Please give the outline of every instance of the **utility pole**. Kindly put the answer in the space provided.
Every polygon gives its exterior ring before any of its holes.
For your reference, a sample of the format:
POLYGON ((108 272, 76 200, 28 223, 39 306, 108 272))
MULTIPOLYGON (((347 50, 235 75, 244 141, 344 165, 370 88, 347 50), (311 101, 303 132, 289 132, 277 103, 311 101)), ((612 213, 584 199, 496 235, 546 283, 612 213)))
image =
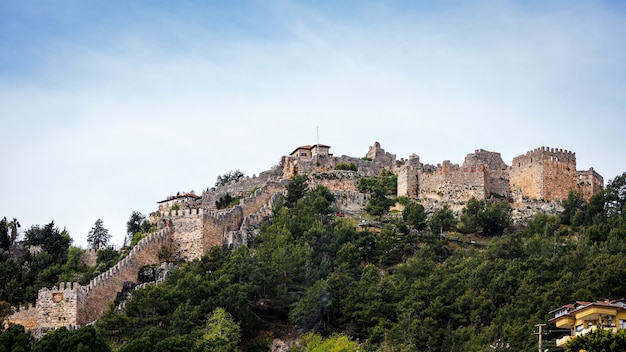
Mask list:
POLYGON ((538 332, 533 333, 537 335, 538 335, 538 352, 542 352, 542 335, 545 334, 542 330, 542 328, 547 324, 537 324, 534 326, 538 327, 538 332))

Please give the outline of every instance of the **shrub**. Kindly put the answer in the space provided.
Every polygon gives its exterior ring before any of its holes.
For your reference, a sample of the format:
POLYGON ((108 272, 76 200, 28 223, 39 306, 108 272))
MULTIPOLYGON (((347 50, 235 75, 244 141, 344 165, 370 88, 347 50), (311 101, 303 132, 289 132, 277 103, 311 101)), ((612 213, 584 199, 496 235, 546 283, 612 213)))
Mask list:
POLYGON ((357 167, 354 163, 350 162, 351 163, 344 163, 346 162, 336 165, 335 169, 338 170, 339 170, 358 171, 357 167))

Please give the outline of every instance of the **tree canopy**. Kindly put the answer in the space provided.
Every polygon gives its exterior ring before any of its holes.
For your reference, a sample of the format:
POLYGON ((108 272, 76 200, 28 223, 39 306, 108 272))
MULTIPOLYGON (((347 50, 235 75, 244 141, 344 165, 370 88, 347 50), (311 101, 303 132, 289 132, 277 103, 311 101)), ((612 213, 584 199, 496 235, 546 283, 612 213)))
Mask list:
POLYGON ((99 249, 105 247, 108 243, 112 236, 106 228, 104 228, 103 223, 101 219, 97 219, 94 225, 90 231, 87 237, 87 241, 92 249, 99 249))
MULTIPOLYGON (((618 211, 624 178, 618 177, 600 194, 581 204, 576 194, 564 204, 569 213, 554 215, 538 214, 522 226, 510 226, 510 209, 495 200, 468 202, 459 223, 450 208, 442 207, 425 218, 423 206, 406 201, 403 214, 379 228, 359 226, 354 218, 335 216, 334 195, 324 187, 309 187, 305 178, 293 179, 283 205, 276 206, 273 219, 263 224, 251 244, 228 251, 216 246, 199 260, 182 263, 163 283, 135 290, 120 311, 115 303, 94 326, 95 330, 85 330, 73 338, 75 332, 59 331, 34 345, 33 350, 61 346, 79 350, 87 345, 86 336, 92 341, 102 341, 113 351, 190 351, 213 350, 267 351, 273 338, 292 334, 301 336, 292 345, 294 351, 488 351, 507 346, 510 351, 537 351, 537 338, 533 333, 535 324, 548 322, 552 309, 577 300, 592 301, 609 297, 619 298, 626 296, 626 223, 623 211, 618 211), (432 231, 412 231, 424 227, 426 220, 432 231), (472 241, 480 237, 485 241, 481 247, 472 241), (452 236, 438 236, 444 231, 451 231, 452 236)), ((28 265, 14 263, 7 257, 0 265, 0 299, 13 304, 36 296, 36 284, 56 283, 70 263, 56 264, 54 256, 44 251, 28 259, 28 265)), ((570 341, 569 350, 621 350, 622 333, 615 336, 600 332, 570 341)), ((15 341, 24 337, 18 327, 0 334, 0 341, 15 341)), ((27 231, 29 240, 40 243, 42 227, 27 231)), ((116 253, 109 251, 103 260, 112 259, 116 253)), ((545 336, 544 341, 552 341, 558 336, 545 336)))

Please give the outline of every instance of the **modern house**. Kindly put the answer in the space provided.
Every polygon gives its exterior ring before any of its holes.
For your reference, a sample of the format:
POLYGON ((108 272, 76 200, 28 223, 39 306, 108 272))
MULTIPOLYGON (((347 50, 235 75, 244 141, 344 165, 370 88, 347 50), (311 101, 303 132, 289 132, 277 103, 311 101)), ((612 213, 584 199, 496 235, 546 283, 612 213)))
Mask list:
POLYGON ((622 300, 608 300, 592 302, 577 301, 574 303, 565 305, 548 313, 550 314, 554 313, 554 317, 549 321, 555 323, 557 328, 570 329, 570 335, 557 339, 556 344, 557 347, 562 347, 566 344, 568 340, 576 336, 580 336, 599 328, 612 330, 614 333, 619 329, 626 329, 626 301, 622 300))

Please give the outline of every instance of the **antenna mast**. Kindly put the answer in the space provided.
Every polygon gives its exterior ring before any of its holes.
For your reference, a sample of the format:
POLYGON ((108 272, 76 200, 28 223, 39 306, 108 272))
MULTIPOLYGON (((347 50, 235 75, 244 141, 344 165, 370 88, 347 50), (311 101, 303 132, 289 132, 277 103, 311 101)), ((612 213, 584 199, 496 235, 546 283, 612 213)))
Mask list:
POLYGON ((317 153, 319 156, 319 128, 317 125, 316 128, 317 140, 316 145, 317 153))

